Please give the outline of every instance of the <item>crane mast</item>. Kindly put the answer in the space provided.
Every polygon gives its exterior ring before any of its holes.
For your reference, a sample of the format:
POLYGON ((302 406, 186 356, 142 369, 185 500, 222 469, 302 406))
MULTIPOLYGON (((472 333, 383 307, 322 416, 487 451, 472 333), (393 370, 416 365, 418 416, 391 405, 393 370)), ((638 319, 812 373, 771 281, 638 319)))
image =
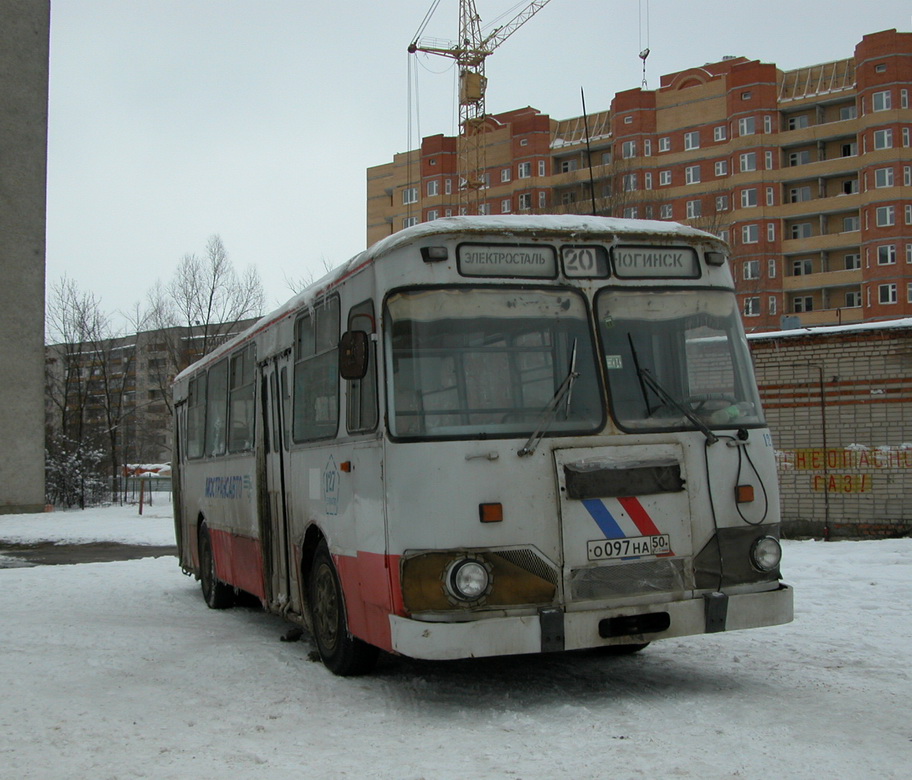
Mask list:
POLYGON ((528 4, 508 22, 483 37, 481 29, 481 21, 476 9, 474 0, 459 0, 459 17, 460 25, 458 42, 445 45, 416 40, 407 48, 410 53, 422 52, 449 57, 456 61, 459 72, 459 117, 460 133, 457 143, 460 205, 469 213, 477 213, 481 202, 481 192, 486 187, 485 176, 486 163, 484 135, 487 128, 485 122, 485 95, 487 84, 485 73, 485 60, 498 47, 551 0, 534 0, 528 4))

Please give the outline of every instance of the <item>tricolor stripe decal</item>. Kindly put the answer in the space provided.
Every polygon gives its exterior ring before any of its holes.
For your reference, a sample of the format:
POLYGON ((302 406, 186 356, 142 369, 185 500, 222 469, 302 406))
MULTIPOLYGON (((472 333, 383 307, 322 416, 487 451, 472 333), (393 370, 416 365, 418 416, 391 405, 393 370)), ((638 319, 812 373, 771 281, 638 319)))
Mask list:
MULTIPOLYGON (((582 503, 589 514, 607 539, 613 539, 626 538, 631 535, 624 531, 621 523, 611 512, 604 501, 600 499, 583 499, 582 503)), ((625 524, 629 526, 631 521, 641 536, 653 536, 662 533, 637 497, 622 497, 617 499, 620 507, 630 520, 625 524)), ((663 553, 660 557, 673 556, 673 552, 663 553)))

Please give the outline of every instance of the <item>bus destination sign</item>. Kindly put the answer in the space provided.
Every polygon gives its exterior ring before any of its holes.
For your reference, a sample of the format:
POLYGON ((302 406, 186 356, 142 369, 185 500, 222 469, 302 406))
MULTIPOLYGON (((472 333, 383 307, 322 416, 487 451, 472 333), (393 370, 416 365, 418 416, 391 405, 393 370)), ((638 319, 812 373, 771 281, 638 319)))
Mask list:
POLYGON ((688 247, 637 246, 616 246, 613 252, 613 258, 616 275, 621 278, 675 278, 690 279, 700 277, 696 251, 688 247))
POLYGON ((557 274, 556 252, 553 247, 544 245, 471 244, 465 243, 458 247, 459 273, 465 276, 488 277, 555 278, 557 274))

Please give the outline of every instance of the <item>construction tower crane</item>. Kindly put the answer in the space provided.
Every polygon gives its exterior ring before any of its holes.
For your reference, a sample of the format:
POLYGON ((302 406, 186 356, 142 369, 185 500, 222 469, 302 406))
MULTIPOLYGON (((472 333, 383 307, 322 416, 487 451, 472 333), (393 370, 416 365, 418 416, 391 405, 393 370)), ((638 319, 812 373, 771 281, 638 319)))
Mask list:
POLYGON ((459 72, 459 110, 460 136, 458 140, 458 166, 460 202, 466 207, 473 206, 476 213, 481 197, 481 191, 485 185, 485 95, 487 83, 485 75, 485 59, 551 0, 534 0, 525 5, 512 19, 485 36, 481 32, 481 21, 476 9, 474 0, 459 0, 460 29, 457 43, 440 44, 436 41, 415 39, 408 47, 409 54, 420 52, 450 57, 456 61, 459 72))

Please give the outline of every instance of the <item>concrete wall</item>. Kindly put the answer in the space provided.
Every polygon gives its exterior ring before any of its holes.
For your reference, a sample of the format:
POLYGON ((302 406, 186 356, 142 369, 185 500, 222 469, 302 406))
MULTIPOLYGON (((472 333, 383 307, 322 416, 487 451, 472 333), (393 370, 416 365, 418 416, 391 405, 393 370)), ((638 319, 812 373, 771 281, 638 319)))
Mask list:
POLYGON ((838 537, 897 536, 912 533, 912 319, 889 324, 784 332, 751 336, 750 341, 761 395, 777 449, 784 529, 788 534, 838 537))
POLYGON ((3 280, 0 290, 0 455, 0 513, 40 511, 44 508, 44 313, 47 118, 50 6, 48 0, 0 0, 0 270, 3 280))

